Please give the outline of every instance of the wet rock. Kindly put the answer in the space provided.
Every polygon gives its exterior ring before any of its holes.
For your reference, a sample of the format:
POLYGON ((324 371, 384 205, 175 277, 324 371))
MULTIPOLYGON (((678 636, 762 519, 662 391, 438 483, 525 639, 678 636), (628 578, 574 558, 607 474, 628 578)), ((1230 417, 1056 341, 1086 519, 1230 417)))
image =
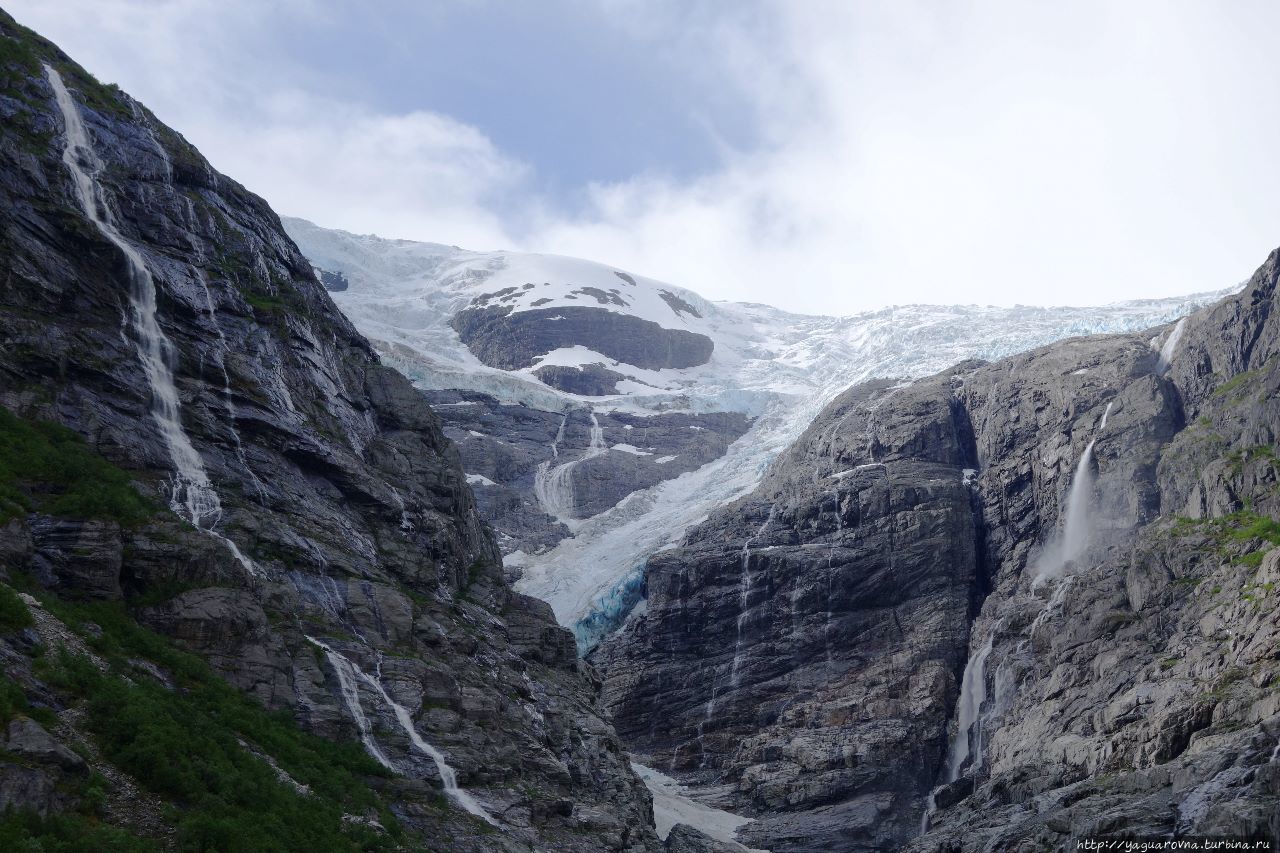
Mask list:
MULTIPOLYGON (((212 489, 198 527, 182 505, 124 529, 102 521, 41 517, 5 529, 1 550, 61 597, 120 598, 139 621, 206 659, 227 681, 326 736, 355 739, 359 728, 336 669, 307 637, 324 642, 374 681, 359 681, 359 703, 397 776, 379 783, 413 844, 471 849, 656 850, 659 846, 645 794, 598 702, 598 686, 573 657, 550 613, 515 597, 504 576, 495 535, 480 515, 458 451, 427 401, 405 377, 383 365, 325 292, 342 284, 312 269, 264 202, 212 168, 193 147, 121 93, 104 89, 87 98, 70 75, 70 91, 104 170, 103 194, 118 228, 154 279, 156 312, 180 409, 178 421, 212 489), (502 832, 490 833, 453 805, 439 808, 439 770, 407 729, 393 702, 409 712, 411 730, 446 756, 464 786, 504 821, 502 832), (534 828, 521 801, 531 788, 575 807, 534 828)), ((123 253, 84 216, 62 155, 63 121, 48 82, 38 71, 14 70, 13 119, 47 129, 35 151, 0 133, 0 374, 0 406, 67 426, 130 477, 158 508, 169 508, 174 482, 173 440, 153 414, 154 388, 143 364, 127 298, 131 282, 123 253)), ((0 804, 22 802, 40 810, 63 808, 53 777, 8 763, 0 776, 0 804)), ((675 334, 660 346, 629 327, 616 337, 654 360, 688 361, 702 345, 675 334)), ((36 44, 64 69, 75 67, 50 45, 36 44)), ((0 39, 19 32, 0 14, 0 39)), ((143 667, 133 678, 166 677, 143 667)), ((27 658, 21 681, 34 685, 27 658)))
POLYGON ((85 521, 53 518, 46 516, 32 516, 30 523, 30 534, 34 547, 32 561, 35 573, 42 583, 77 597, 101 599, 115 599, 121 596, 120 580, 123 548, 119 524, 107 521, 85 521))

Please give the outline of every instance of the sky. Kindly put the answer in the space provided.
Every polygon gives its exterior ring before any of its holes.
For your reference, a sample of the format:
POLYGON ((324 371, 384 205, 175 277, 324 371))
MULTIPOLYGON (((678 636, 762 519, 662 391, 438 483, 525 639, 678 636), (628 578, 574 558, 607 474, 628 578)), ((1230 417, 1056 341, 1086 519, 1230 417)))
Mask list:
POLYGON ((696 290, 707 298, 762 302, 809 313, 840 314, 905 303, 1090 304, 1213 290, 1242 282, 1280 241, 1280 82, 1271 41, 1280 27, 1280 3, 1165 0, 1050 2, 749 0, 82 0, 7 0, 5 10, 53 40, 102 80, 119 84, 200 148, 215 166, 266 198, 278 212, 343 230, 463 246, 556 253, 589 258, 696 290))

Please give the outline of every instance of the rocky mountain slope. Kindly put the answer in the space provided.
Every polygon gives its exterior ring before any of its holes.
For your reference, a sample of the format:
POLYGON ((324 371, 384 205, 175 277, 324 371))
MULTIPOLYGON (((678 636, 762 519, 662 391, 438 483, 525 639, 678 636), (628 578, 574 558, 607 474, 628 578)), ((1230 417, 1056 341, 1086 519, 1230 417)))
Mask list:
POLYGON ((1227 834, 1280 838, 1280 634, 1275 588, 1280 562, 1280 463, 1276 462, 1280 334, 1275 306, 1278 253, 1269 259, 1243 292, 1152 333, 1076 338, 992 363, 966 361, 923 381, 861 383, 835 400, 773 465, 753 494, 713 514, 677 547, 650 558, 647 610, 595 652, 618 731, 642 760, 696 786, 705 798, 757 820, 739 831, 751 845, 776 850, 1072 850, 1080 837, 1227 834))
POLYGON ((492 531, 480 518, 456 450, 423 396, 378 357, 337 308, 266 203, 211 168, 198 152, 128 95, 99 83, 57 49, 0 13, 0 397, 5 453, 0 465, 0 655, 5 671, 0 809, 26 809, 46 819, 6 818, 0 839, 76 834, 104 815, 116 850, 213 844, 220 849, 658 850, 649 799, 598 704, 598 688, 546 604, 510 589, 492 531))
POLYGON ((448 436, 458 444, 485 519, 495 525, 505 560, 521 591, 549 600, 562 623, 573 628, 583 651, 619 624, 644 596, 646 561, 712 512, 755 488, 771 460, 796 440, 827 403, 850 385, 874 376, 922 377, 969 357, 998 358, 1074 334, 1136 330, 1171 321, 1208 300, 1206 296, 1129 303, 1101 308, 996 308, 972 306, 901 306, 844 318, 795 315, 764 305, 711 302, 690 291, 604 265, 571 258, 503 252, 483 252, 327 230, 302 220, 285 219, 285 227, 316 266, 334 277, 335 301, 385 358, 431 394, 448 436), (708 357, 660 364, 620 350, 630 332, 655 325, 710 341, 708 357))

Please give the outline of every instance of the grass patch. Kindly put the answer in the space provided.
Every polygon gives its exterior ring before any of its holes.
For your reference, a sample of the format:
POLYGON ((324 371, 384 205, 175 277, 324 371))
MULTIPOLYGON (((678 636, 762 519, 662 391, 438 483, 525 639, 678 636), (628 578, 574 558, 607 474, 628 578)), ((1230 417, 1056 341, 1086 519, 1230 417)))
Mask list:
POLYGON ((110 519, 127 526, 141 522, 158 512, 157 506, 137 492, 126 472, 98 456, 70 429, 54 423, 27 421, 0 406, 0 524, 37 509, 55 516, 110 519))
MULTIPOLYGON (((1258 541, 1280 546, 1280 523, 1270 516, 1262 515, 1250 509, 1244 509, 1221 517, 1209 519, 1194 519, 1180 517, 1174 522, 1173 533, 1179 536, 1189 535, 1194 532, 1204 532, 1210 534, 1220 546, 1233 542, 1244 543, 1258 541)), ((1259 565, 1262 558, 1262 551, 1255 551, 1236 558, 1234 562, 1242 562, 1246 565, 1259 565)))
POLYGON ((1234 563, 1250 568, 1259 568, 1265 555, 1265 551, 1253 551, 1237 558, 1234 563))
POLYGON ((1263 375, 1261 370, 1252 370, 1237 375, 1218 386, 1212 393, 1214 397, 1225 397, 1230 396, 1237 401, 1243 398, 1247 393, 1246 386, 1263 375))
POLYGON ((1249 510, 1244 510, 1225 517, 1221 520, 1227 525, 1228 530, 1227 535, 1235 541, 1247 541, 1257 539, 1265 541, 1273 545, 1280 545, 1280 523, 1268 516, 1261 515, 1249 510))
POLYGON ((286 310, 286 302, 278 296, 263 295, 247 291, 242 291, 247 302, 256 310, 267 312, 274 312, 286 310))
POLYGON ((199 658, 176 649, 163 638, 137 625, 118 603, 73 604, 53 599, 46 605, 74 629, 92 621, 102 632, 86 641, 112 664, 109 673, 98 672, 87 659, 64 653, 46 667, 45 679, 59 690, 84 702, 87 726, 107 759, 132 775, 144 787, 175 805, 172 816, 181 850, 368 851, 393 848, 400 830, 366 779, 388 773, 354 743, 334 743, 301 731, 288 713, 270 712, 220 678, 199 658), (175 691, 145 677, 126 679, 129 657, 143 657, 167 670, 178 686, 175 691), (279 779, 269 765, 240 745, 241 739, 276 760, 282 769, 311 791, 304 796, 279 779), (342 821, 343 814, 379 813, 390 834, 342 821))

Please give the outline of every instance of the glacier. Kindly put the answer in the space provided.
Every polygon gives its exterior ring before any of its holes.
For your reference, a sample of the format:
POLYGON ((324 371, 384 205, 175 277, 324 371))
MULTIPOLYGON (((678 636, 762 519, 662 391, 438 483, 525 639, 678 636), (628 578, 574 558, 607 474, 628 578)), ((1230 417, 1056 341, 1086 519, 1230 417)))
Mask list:
POLYGON ((967 359, 994 360, 1069 337, 1145 330, 1165 326, 1235 289, 1090 307, 899 305, 842 317, 799 315, 760 303, 710 302, 692 291, 587 260, 510 252, 473 252, 449 246, 328 230, 303 220, 285 218, 284 227, 315 266, 344 275, 350 286, 331 297, 385 359, 423 389, 464 389, 483 392, 505 402, 557 413, 574 407, 651 416, 665 412, 740 412, 755 418, 749 430, 719 458, 695 470, 631 494, 606 511, 574 522, 570 534, 542 553, 511 552, 504 557, 520 591, 548 600, 560 622, 573 630, 584 654, 605 634, 620 627, 643 597, 645 562, 651 554, 677 546, 684 534, 714 510, 752 491, 770 464, 836 395, 856 382, 878 377, 909 379, 930 375, 967 359), (512 310, 531 310, 535 292, 543 307, 557 307, 584 288, 619 291, 627 303, 604 306, 672 327, 687 328, 711 337, 715 347, 708 363, 685 369, 644 370, 577 347, 548 352, 539 363, 580 364, 596 361, 627 376, 614 396, 584 397, 543 385, 529 368, 505 371, 480 363, 448 323, 453 314, 502 293, 512 310), (674 309, 680 302, 697 313, 674 309))

